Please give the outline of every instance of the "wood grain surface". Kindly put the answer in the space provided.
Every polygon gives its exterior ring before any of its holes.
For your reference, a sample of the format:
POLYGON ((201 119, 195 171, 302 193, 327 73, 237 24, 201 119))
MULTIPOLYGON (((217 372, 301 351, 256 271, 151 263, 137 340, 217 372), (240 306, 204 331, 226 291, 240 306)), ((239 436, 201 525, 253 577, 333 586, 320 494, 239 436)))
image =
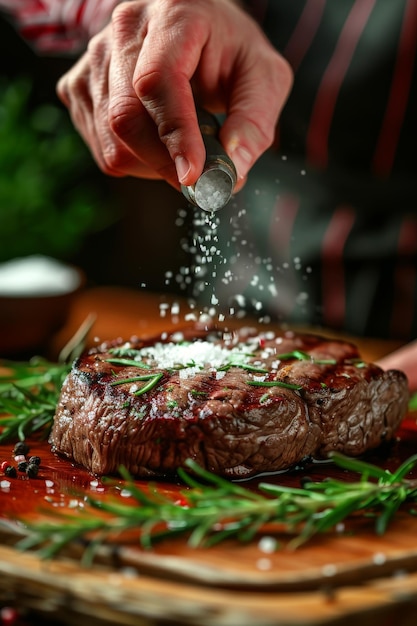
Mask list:
MULTIPOLYGON (((372 520, 362 518, 348 527, 317 538, 296 551, 283 548, 273 552, 265 551, 259 537, 247 545, 231 542, 208 549, 191 549, 184 538, 166 541, 149 550, 141 550, 136 542, 103 547, 93 568, 81 568, 77 546, 53 561, 41 561, 36 554, 19 552, 14 546, 19 537, 19 519, 39 519, 45 506, 58 506, 64 511, 73 498, 92 493, 107 497, 107 488, 84 470, 52 454, 47 443, 31 442, 31 453, 41 455, 42 462, 38 478, 31 481, 22 476, 1 485, 0 492, 0 605, 13 604, 24 608, 32 616, 58 624, 96 625, 107 624, 223 626, 282 625, 294 626, 343 625, 414 626, 416 622, 417 596, 417 518, 405 512, 398 515, 386 534, 380 538, 374 533, 372 520)), ((167 315, 161 319, 159 306, 169 301, 158 295, 142 294, 122 289, 100 288, 83 292, 75 303, 67 324, 50 342, 48 352, 53 357, 90 312, 96 314, 96 323, 88 338, 88 344, 117 336, 128 338, 132 335, 148 336, 183 325, 188 306, 171 298, 167 315)), ((388 467, 395 466, 417 450, 417 428, 415 416, 410 414, 405 421, 396 441, 383 455, 377 453, 370 459, 388 467)), ((373 360, 397 347, 394 343, 365 340, 358 342, 363 358, 373 360)), ((315 465, 307 474, 318 479, 337 471, 329 465, 315 465)), ((280 475, 280 482, 294 483, 302 477, 301 473, 280 475)), ((0 459, 11 458, 12 445, 0 446, 0 459)), ((175 491, 179 486, 167 484, 165 489, 175 491)))

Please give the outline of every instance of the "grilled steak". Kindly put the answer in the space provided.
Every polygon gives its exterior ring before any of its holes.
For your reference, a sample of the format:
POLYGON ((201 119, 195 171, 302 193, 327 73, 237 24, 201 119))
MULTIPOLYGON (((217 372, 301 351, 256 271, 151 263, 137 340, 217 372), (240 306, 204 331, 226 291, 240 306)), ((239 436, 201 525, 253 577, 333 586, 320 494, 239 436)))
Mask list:
POLYGON ((306 458, 322 459, 335 450, 353 456, 359 455, 392 438, 406 412, 408 403, 408 386, 405 374, 393 370, 385 372, 375 365, 362 362, 356 347, 350 343, 288 332, 278 335, 242 329, 225 336, 208 333, 187 336, 181 333, 153 341, 110 342, 92 350, 76 361, 63 386, 50 439, 54 451, 74 460, 98 475, 115 473, 122 464, 136 477, 162 476, 172 474, 190 457, 212 472, 232 478, 243 477, 290 468, 306 458))

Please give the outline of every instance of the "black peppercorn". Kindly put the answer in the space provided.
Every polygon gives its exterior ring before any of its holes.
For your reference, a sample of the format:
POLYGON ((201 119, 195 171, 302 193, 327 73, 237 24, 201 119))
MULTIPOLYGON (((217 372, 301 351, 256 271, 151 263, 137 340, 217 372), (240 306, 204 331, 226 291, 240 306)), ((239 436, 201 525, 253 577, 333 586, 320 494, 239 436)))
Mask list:
POLYGON ((39 466, 41 462, 41 458, 38 456, 31 456, 28 461, 29 464, 34 464, 39 466))
POLYGON ((14 447, 14 455, 18 455, 20 454, 24 455, 27 455, 29 451, 29 446, 23 441, 18 441, 14 447))
POLYGON ((5 474, 7 477, 11 477, 13 478, 17 476, 17 472, 15 467, 13 466, 8 466, 5 470, 5 474))
POLYGON ((35 478, 38 474, 39 470, 39 466, 37 464, 33 463, 29 463, 26 470, 26 473, 29 478, 35 478))

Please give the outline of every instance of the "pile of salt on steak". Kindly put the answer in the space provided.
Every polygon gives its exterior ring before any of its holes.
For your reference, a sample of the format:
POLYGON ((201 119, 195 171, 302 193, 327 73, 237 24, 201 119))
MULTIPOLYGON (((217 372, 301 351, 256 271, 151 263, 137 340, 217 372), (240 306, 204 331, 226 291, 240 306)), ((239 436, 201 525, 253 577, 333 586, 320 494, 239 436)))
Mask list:
POLYGON ((243 329, 232 333, 178 333, 151 341, 132 340, 124 344, 121 340, 102 344, 77 360, 63 385, 50 438, 53 450, 82 465, 96 475, 116 473, 122 464, 135 477, 171 476, 189 457, 211 472, 231 478, 242 478, 291 468, 304 460, 326 458, 331 450, 355 457, 393 438, 408 406, 409 394, 406 376, 400 371, 383 371, 377 365, 362 362, 356 347, 350 343, 288 332, 279 335, 269 332, 258 334, 254 330, 243 329))

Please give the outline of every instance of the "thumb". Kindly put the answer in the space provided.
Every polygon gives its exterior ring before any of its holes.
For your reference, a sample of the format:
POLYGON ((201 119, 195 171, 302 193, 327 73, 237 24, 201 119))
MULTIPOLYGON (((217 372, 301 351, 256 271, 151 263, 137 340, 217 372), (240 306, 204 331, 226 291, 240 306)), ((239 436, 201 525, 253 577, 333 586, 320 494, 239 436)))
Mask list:
POLYGON ((235 83, 231 96, 228 114, 220 133, 220 139, 226 151, 236 166, 239 181, 243 181, 254 163, 272 144, 275 137, 277 121, 290 92, 292 81, 292 73, 285 60, 277 56, 277 66, 271 76, 266 72, 259 77, 259 70, 254 77, 248 74, 235 83))

